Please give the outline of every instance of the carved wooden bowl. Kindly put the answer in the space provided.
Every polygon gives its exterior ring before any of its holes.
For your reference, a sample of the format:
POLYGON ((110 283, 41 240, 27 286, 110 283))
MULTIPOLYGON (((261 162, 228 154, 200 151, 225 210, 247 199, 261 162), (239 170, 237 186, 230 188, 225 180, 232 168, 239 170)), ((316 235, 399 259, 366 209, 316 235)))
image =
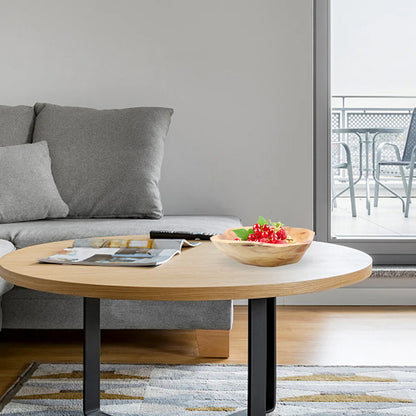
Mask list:
MULTIPOLYGON (((287 244, 275 244, 245 241, 235 241, 236 235, 231 228, 226 230, 224 234, 212 236, 211 240, 214 245, 225 254, 242 263, 252 265, 269 267, 289 264, 298 262, 312 243, 315 233, 309 229, 288 227, 283 227, 295 242, 287 244)), ((240 227, 248 229, 249 227, 240 227)))

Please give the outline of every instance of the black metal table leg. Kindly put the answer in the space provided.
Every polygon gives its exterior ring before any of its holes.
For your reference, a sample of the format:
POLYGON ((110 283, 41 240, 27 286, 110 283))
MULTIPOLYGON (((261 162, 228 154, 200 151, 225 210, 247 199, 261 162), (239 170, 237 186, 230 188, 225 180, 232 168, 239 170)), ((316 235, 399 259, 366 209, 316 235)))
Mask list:
POLYGON ((253 299, 249 300, 249 328, 248 333, 249 337, 248 360, 248 405, 247 409, 234 414, 234 416, 264 416, 275 409, 276 403, 276 298, 264 298, 262 299, 253 299))
POLYGON ((248 405, 247 410, 248 416, 264 416, 266 412, 266 397, 267 375, 267 299, 249 299, 249 340, 248 353, 249 357, 248 370, 248 405))
POLYGON ((269 413, 275 409, 276 403, 276 298, 267 298, 267 376, 266 399, 266 412, 269 413))
MULTIPOLYGON (((249 299, 249 321, 248 378, 248 404, 247 411, 238 412, 238 414, 250 416, 262 416, 274 410, 276 403, 276 298, 271 298, 249 299)), ((83 410, 85 416, 110 416, 100 410, 100 351, 101 347, 100 326, 100 299, 92 298, 84 298, 84 355, 83 366, 84 370, 83 377, 83 410)))
POLYGON ((85 416, 110 416, 100 410, 100 351, 101 347, 100 324, 100 299, 94 298, 84 298, 84 346, 83 369, 83 411, 85 416))

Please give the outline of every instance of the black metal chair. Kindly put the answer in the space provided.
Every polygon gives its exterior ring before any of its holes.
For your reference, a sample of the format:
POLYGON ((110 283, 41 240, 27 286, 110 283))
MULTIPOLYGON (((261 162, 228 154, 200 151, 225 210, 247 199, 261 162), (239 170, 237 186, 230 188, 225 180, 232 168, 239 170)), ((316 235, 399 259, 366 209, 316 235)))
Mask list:
POLYGON ((388 142, 381 143, 377 148, 375 161, 376 169, 375 176, 376 180, 375 183, 374 206, 378 206, 379 190, 380 185, 396 196, 399 196, 387 186, 380 181, 380 171, 382 166, 391 166, 398 167, 400 172, 406 197, 405 210, 404 208, 405 217, 408 217, 409 210, 409 206, 411 202, 411 195, 414 172, 416 157, 416 107, 413 111, 407 135, 405 147, 401 157, 399 148, 396 144, 388 142), (396 160, 382 160, 382 153, 385 148, 390 146, 394 149, 396 160), (409 170, 409 177, 408 182, 406 182, 405 168, 409 170))
POLYGON ((335 163, 332 164, 331 180, 332 196, 332 203, 336 208, 336 199, 349 189, 352 215, 354 217, 357 217, 356 209, 355 194, 351 153, 349 146, 345 142, 335 141, 331 145, 338 145, 344 149, 346 156, 346 160, 335 163), (334 195, 334 177, 333 170, 337 169, 346 169, 348 178, 349 185, 341 191, 334 195))

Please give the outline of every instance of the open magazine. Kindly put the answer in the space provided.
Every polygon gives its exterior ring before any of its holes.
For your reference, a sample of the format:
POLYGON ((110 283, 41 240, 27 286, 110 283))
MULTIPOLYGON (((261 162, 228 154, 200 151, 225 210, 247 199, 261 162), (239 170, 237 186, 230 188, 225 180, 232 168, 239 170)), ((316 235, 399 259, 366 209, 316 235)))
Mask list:
POLYGON ((39 262, 45 263, 79 265, 108 266, 157 266, 165 263, 177 254, 180 254, 182 247, 194 247, 200 244, 183 240, 166 239, 132 240, 108 239, 79 239, 75 240, 72 247, 64 249, 56 254, 46 258, 39 259, 39 262))

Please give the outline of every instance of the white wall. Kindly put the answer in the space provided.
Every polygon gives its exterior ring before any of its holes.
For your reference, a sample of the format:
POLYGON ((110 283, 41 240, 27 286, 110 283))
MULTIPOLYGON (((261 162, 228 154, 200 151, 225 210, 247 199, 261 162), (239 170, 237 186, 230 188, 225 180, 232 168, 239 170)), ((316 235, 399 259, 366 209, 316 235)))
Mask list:
POLYGON ((312 226, 312 0, 14 0, 1 0, 0 5, 0 103, 5 104, 32 104, 37 101, 102 108, 133 106, 172 106, 175 113, 167 143, 161 188, 166 213, 181 213, 236 214, 249 224, 260 214, 298 226, 312 226))

